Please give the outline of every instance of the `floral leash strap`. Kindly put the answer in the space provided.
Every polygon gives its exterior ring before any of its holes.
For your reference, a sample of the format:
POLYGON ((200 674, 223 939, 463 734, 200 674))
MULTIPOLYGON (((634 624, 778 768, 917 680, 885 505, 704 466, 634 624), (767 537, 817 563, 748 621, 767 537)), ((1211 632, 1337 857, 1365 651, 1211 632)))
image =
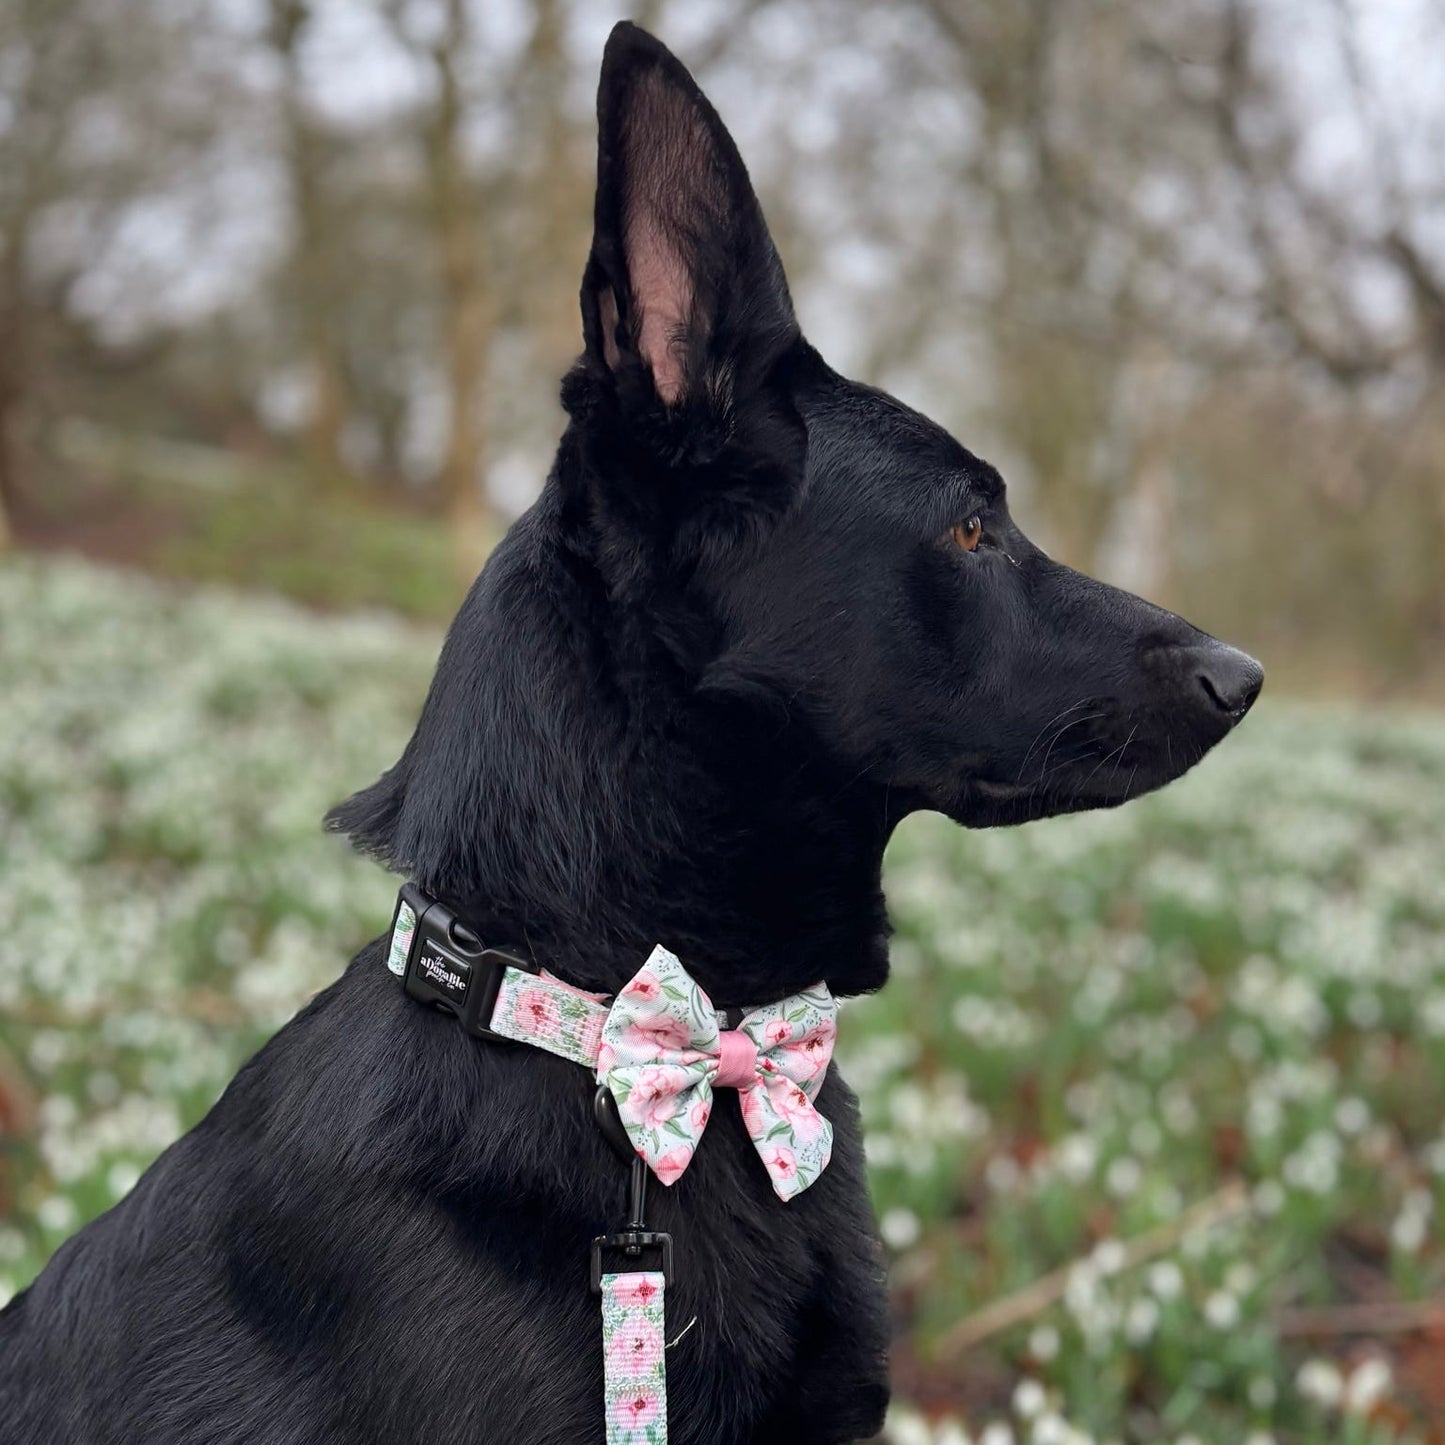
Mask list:
POLYGON ((646 1229, 644 1214, 647 1175, 671 1186, 689 1166, 710 1116, 715 1088, 735 1088, 746 1128, 776 1194, 786 1203, 811 1185, 831 1161, 832 1126, 813 1106, 833 1053, 838 1005, 824 984, 747 1013, 733 1030, 676 957, 660 945, 611 1003, 490 949, 468 952, 458 944, 450 911, 407 884, 395 915, 388 965, 415 998, 444 1004, 475 1035, 525 1042, 594 1070, 599 1083, 598 1120, 619 1154, 631 1160, 631 1219, 623 1231, 593 1240, 592 1283, 602 1302, 606 1445, 667 1445, 665 1288, 671 1265, 671 1238, 646 1229), (633 1261, 660 1249, 663 1268, 603 1272, 603 1253, 618 1250, 633 1261), (486 989, 478 962, 493 959, 495 990, 486 989))
POLYGON ((607 1445, 667 1445, 667 1410, 665 1348, 664 1274, 653 1271, 603 1274, 601 1281, 606 1427, 607 1445))

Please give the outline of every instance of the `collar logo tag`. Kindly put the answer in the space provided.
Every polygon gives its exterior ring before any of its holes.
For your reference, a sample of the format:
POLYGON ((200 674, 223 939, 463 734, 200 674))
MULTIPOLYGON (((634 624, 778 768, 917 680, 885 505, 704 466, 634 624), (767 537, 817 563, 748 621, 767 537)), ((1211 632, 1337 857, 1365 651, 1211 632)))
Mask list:
POLYGON ((464 1005, 471 979, 471 964, 460 959, 447 957, 429 940, 424 942, 418 954, 414 967, 419 980, 437 990, 460 1009, 464 1005))
POLYGON ((499 1039, 489 1025, 504 974, 510 969, 528 975, 536 973, 534 964, 487 946, 474 930, 461 921, 449 904, 431 896, 410 882, 401 888, 393 923, 387 966, 402 979, 407 996, 457 1018, 467 1032, 482 1038, 499 1039))

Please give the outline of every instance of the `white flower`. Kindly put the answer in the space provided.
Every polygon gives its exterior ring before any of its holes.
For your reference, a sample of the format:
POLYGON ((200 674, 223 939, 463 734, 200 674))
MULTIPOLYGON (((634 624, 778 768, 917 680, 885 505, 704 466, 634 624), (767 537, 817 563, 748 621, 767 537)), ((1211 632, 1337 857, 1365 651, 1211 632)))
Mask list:
POLYGON ((919 1415, 894 1408, 889 1410, 886 1422, 886 1432, 891 1445, 932 1445, 932 1433, 926 1421, 919 1415))
POLYGON ((1060 1339, 1058 1330, 1049 1325, 1039 1325, 1031 1331, 1028 1343, 1029 1352, 1035 1359, 1046 1363, 1055 1359, 1059 1353, 1060 1339))
POLYGON ((1054 1160, 1060 1172, 1067 1181, 1076 1184, 1086 1183, 1091 1177, 1097 1164, 1097 1146, 1090 1136, 1081 1132, 1075 1132, 1061 1140, 1054 1152, 1054 1160))
POLYGON ((1427 1191, 1417 1189, 1409 1192, 1403 1201, 1402 1206, 1391 1227, 1391 1241, 1394 1248, 1402 1253, 1415 1254, 1421 1249, 1427 1237, 1434 1208, 1433 1199, 1427 1191))
POLYGON ((1127 1253, 1123 1244, 1117 1239, 1107 1238, 1100 1241, 1093 1250, 1092 1259, 1100 1274, 1106 1277, 1116 1274, 1123 1268, 1127 1258, 1127 1253))
POLYGON ((880 1234, 887 1245, 895 1250, 904 1251, 916 1244, 921 1234, 921 1225, 917 1215, 911 1208, 896 1206, 885 1211, 879 1221, 880 1234))
POLYGON ((1392 1383, 1392 1372, 1387 1362, 1379 1358, 1372 1358, 1362 1362, 1354 1369, 1344 1390, 1344 1408, 1346 1412, 1359 1415, 1367 1415, 1386 1397, 1392 1383))
POLYGON ((1346 1135, 1358 1135, 1370 1123, 1371 1113, 1368 1105, 1358 1097, 1350 1096, 1340 1101, 1335 1110, 1335 1121, 1339 1130, 1346 1135))
POLYGON ((1051 1412, 1040 1416, 1034 1421, 1031 1438, 1032 1445, 1071 1445, 1074 1432, 1061 1417, 1051 1412))
POLYGON ((1263 1217, 1270 1218, 1278 1215, 1284 1207, 1286 1196, 1283 1188, 1276 1180, 1268 1179, 1261 1182, 1253 1191, 1253 1204, 1256 1211, 1263 1217))
POLYGON ((1157 1123, 1151 1118, 1145 1118, 1136 1121, 1131 1127, 1129 1133, 1129 1145, 1135 1152, 1148 1158, 1156 1154, 1163 1143, 1162 1132, 1157 1123))
POLYGON ((979 1438, 979 1445, 1015 1445, 1015 1437, 1012 1428, 1003 1422, 996 1422, 987 1426, 979 1438))
POLYGON ((1261 1057, 1263 1046, 1259 1031, 1250 1024, 1240 1022, 1230 1031, 1227 1042, 1231 1052, 1244 1063, 1254 1063, 1261 1057))
POLYGON ((1225 1273, 1225 1283, 1228 1289, 1238 1296, 1248 1295, 1254 1287, 1257 1279, 1255 1270, 1247 1261, 1237 1260, 1230 1264, 1225 1273))
POLYGON ((1113 1160, 1106 1171, 1106 1187, 1113 1196, 1119 1199, 1131 1198, 1138 1190, 1142 1179, 1142 1168, 1135 1159, 1126 1155, 1113 1160))
POLYGON ((1343 1397, 1344 1382, 1338 1369, 1332 1361, 1317 1358, 1307 1361, 1299 1370, 1296 1377, 1296 1388, 1303 1398, 1313 1403, 1329 1408, 1337 1406, 1343 1397))
POLYGON ((1198 1123, 1197 1109, 1185 1088, 1176 1082, 1170 1082, 1160 1093, 1160 1107, 1165 1125, 1173 1134, 1180 1135, 1191 1133, 1198 1123))
POLYGON ((1278 1392, 1274 1380, 1267 1376, 1252 1377, 1248 1386, 1248 1396, 1250 1404, 1260 1410, 1267 1410, 1276 1403, 1278 1392))
POLYGON ((119 1199, 129 1193, 139 1179, 141 1171, 133 1161, 123 1160, 112 1165, 107 1173, 107 1186, 113 1198, 119 1199))
POLYGON ((48 1231, 59 1233, 71 1231, 78 1221, 78 1213, 75 1205, 69 1197, 62 1195, 51 1195, 42 1201, 36 1212, 36 1217, 41 1226, 48 1231))
POLYGON ((1158 1325, 1160 1313, 1157 1303, 1149 1296, 1141 1296, 1131 1304, 1125 1315, 1124 1332, 1130 1343, 1136 1346, 1142 1346, 1151 1339, 1158 1325))
POLYGON ((1149 1287, 1159 1300, 1168 1302, 1179 1297, 1182 1292, 1184 1283, 1182 1272, 1175 1262, 1166 1259, 1158 1262, 1149 1269, 1147 1278, 1149 1287))
POLYGON ((1426 1146, 1421 1155, 1422 1163, 1433 1173, 1439 1176, 1445 1176, 1445 1134, 1438 1139, 1426 1146))
POLYGON ((1025 1377, 1014 1389, 1012 1402, 1015 1413, 1025 1420, 1032 1419, 1041 1414, 1047 1402, 1044 1388, 1035 1380, 1025 1377))
POLYGON ((1220 1330, 1231 1330, 1239 1321, 1241 1312, 1239 1302, 1235 1295, 1226 1290, 1216 1290, 1209 1295, 1205 1302, 1204 1313, 1207 1322, 1214 1328, 1220 1330))

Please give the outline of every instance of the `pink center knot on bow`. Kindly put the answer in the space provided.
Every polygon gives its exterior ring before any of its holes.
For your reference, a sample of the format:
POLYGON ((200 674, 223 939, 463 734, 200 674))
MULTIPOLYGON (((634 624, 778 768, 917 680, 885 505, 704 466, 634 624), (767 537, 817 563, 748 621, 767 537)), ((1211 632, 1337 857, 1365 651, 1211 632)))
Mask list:
POLYGON ((757 1045, 748 1035, 738 1030, 726 1030, 719 1034, 719 1061, 714 1087, 728 1087, 741 1090, 752 1087, 756 1080, 757 1045))

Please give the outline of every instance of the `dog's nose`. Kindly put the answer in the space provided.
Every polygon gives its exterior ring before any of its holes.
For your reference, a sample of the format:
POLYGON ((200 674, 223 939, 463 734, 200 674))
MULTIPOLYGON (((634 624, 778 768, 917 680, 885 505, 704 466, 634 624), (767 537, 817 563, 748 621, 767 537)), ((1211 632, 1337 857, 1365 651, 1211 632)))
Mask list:
POLYGON ((1258 661, 1242 651, 1212 639, 1195 650, 1194 669, 1195 679, 1214 707, 1228 716, 1232 723, 1241 720, 1257 699, 1264 681, 1263 669, 1258 661))

